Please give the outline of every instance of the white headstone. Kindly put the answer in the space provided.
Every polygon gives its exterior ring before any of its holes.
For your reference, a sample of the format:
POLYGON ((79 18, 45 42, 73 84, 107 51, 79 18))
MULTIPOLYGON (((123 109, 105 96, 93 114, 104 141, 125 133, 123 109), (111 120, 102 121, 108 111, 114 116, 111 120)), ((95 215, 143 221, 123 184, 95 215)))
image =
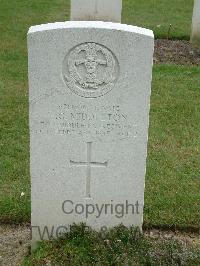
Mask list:
POLYGON ((99 20, 100 21, 121 22, 121 20, 122 0, 71 0, 71 20, 76 21, 81 21, 79 20, 86 21, 95 21, 99 20))
POLYGON ((84 222, 93 228, 99 230, 112 227, 122 223, 126 226, 132 225, 142 227, 143 217, 144 191, 147 149, 150 98, 154 40, 152 31, 132 26, 107 22, 67 22, 49 24, 31 27, 28 34, 30 105, 30 162, 32 186, 32 240, 34 245, 38 240, 47 239, 51 236, 55 237, 67 229, 74 223, 84 222))
POLYGON ((194 0, 193 18, 192 23, 192 28, 191 39, 191 43, 194 43, 192 44, 200 46, 200 0, 194 0))

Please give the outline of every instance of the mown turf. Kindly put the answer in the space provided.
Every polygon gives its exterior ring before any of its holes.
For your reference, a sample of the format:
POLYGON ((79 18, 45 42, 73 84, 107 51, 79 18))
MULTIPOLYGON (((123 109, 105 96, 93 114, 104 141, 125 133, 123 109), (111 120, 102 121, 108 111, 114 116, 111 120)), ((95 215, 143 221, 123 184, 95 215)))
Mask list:
POLYGON ((144 237, 135 228, 128 229, 120 226, 103 235, 84 228, 84 226, 73 226, 71 232, 58 240, 40 243, 40 246, 31 257, 25 259, 23 266, 35 265, 39 266, 46 265, 103 265, 147 265, 145 266, 154 265, 160 265, 167 266, 184 265, 199 266, 200 253, 197 247, 190 247, 178 241, 160 240, 154 241, 144 237))
POLYGON ((193 5, 194 0, 123 0, 123 23, 149 28, 153 30, 156 38, 165 38, 169 37, 171 39, 185 39, 189 40, 190 36, 191 28, 192 17, 193 5), (168 32, 171 23, 171 29, 169 35, 168 32))
MULTIPOLYGON (((198 128, 199 124, 199 105, 200 69, 196 67, 154 66, 151 108, 151 117, 147 179, 145 195, 145 226, 164 226, 197 227, 199 223, 199 217, 197 208, 199 185, 199 166, 198 162, 199 142, 198 128)), ((69 1, 59 0, 34 0, 30 1, 20 0, 12 1, 0 0, 0 30, 1 34, 0 51, 0 170, 0 222, 16 223, 30 220, 29 148, 28 125, 28 99, 26 34, 29 26, 36 24, 67 19, 69 15, 69 1), (25 195, 21 196, 22 191, 25 195)), ((129 1, 124 0, 125 7, 123 17, 136 18, 125 9, 129 1)), ((179 9, 184 10, 190 6, 184 1, 173 1, 180 4, 179 9), (181 5, 180 2, 184 2, 185 6, 181 5)), ((167 1, 158 1, 155 3, 166 3, 166 12, 168 12, 167 1)), ((146 1, 147 10, 151 1, 146 1)), ((129 2, 136 5, 136 1, 129 2)), ((140 5, 145 5, 143 0, 140 5)), ((144 20, 148 17, 144 15, 144 20)))
POLYGON ((200 96, 200 68, 195 67, 167 66, 162 65, 154 67, 153 78, 151 104, 150 123, 148 155, 146 181, 145 200, 145 225, 157 225, 165 227, 198 227, 200 219, 199 210, 200 170, 199 158, 200 140, 199 130, 200 126, 200 106, 199 102, 200 96))

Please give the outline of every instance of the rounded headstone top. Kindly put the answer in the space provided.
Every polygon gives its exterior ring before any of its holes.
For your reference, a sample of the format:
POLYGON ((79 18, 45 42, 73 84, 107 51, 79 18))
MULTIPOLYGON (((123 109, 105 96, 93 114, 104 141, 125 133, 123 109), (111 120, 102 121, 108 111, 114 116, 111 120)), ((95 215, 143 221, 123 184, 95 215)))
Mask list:
POLYGON ((33 26, 29 28, 28 34, 36 33, 37 32, 54 30, 63 29, 80 28, 84 28, 93 29, 91 28, 98 29, 106 29, 124 31, 130 32, 141 35, 145 35, 154 38, 154 35, 152 30, 147 29, 135 26, 124 24, 108 22, 96 21, 70 21, 66 22, 59 22, 44 24, 33 26))

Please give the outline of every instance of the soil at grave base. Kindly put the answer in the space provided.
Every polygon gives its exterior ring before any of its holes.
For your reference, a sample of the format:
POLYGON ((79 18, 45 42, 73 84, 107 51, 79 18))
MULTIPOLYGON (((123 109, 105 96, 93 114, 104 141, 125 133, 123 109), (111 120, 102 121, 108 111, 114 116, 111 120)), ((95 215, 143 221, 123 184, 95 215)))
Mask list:
POLYGON ((9 225, 5 224, 7 225, 0 225, 0 265, 5 266, 17 266, 22 264, 22 261, 25 255, 26 257, 30 251, 30 225, 9 225))
POLYGON ((155 63, 162 63, 167 64, 165 63, 170 63, 182 65, 194 65, 199 66, 200 64, 200 47, 196 47, 192 45, 191 45, 189 41, 177 40, 173 40, 159 39, 155 41, 154 64, 155 63))
MULTIPOLYGON (((0 265, 7 266, 16 266, 21 265, 23 259, 26 255, 30 254, 30 224, 26 225, 0 225, 0 265)), ((144 232, 145 236, 153 239, 154 240, 164 239, 169 240, 177 240, 181 241, 183 245, 200 245, 200 240, 198 234, 190 233, 177 232, 158 230, 153 229, 144 232)))

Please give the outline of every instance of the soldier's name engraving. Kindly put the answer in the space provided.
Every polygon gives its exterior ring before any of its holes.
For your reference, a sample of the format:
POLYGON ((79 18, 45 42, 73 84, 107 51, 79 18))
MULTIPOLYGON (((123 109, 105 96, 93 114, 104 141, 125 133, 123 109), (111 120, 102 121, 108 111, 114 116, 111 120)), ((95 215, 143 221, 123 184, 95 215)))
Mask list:
POLYGON ((58 128, 58 133, 62 135, 74 135, 85 136, 90 135, 98 137, 102 137, 106 136, 112 139, 127 138, 132 136, 132 132, 135 125, 131 124, 129 120, 128 115, 121 110, 120 106, 116 105, 110 106, 88 106, 84 105, 80 106, 73 105, 63 104, 59 106, 59 111, 56 117, 58 128))
POLYGON ((104 105, 100 106, 80 105, 81 106, 65 103, 63 103, 56 107, 54 117, 50 122, 47 118, 40 121, 35 121, 35 127, 34 134, 56 134, 62 136, 69 136, 74 137, 76 136, 86 138, 99 139, 110 140, 115 141, 113 140, 132 138, 137 136, 137 126, 134 122, 129 119, 129 115, 124 111, 123 111, 119 105, 104 105))

